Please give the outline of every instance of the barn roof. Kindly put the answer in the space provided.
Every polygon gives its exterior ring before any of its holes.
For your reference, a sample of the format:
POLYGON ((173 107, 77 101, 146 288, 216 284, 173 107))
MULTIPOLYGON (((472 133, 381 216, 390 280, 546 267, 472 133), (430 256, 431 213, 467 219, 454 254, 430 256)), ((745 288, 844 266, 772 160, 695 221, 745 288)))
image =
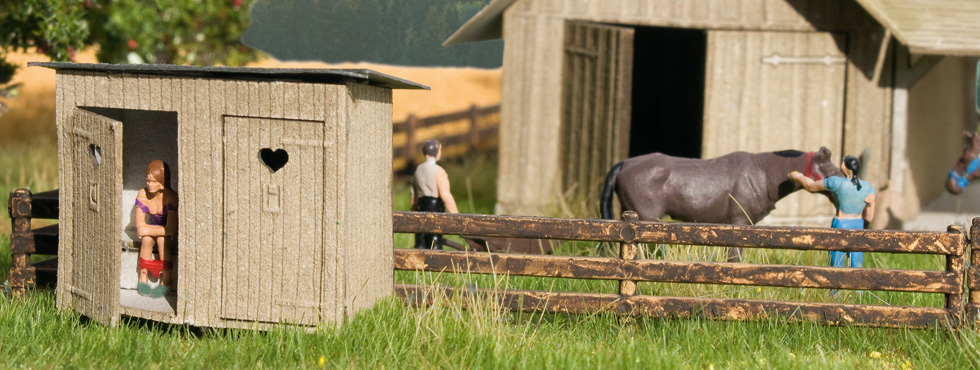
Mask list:
POLYGON ((855 0, 860 4, 880 23, 891 31, 900 42, 909 47, 911 52, 916 54, 961 55, 980 56, 980 1, 974 0, 855 0))
MULTIPOLYGON (((922 54, 980 56, 980 1, 974 0, 855 0, 886 28, 903 44, 910 48, 911 53, 922 54)), ((517 0, 494 0, 444 42, 445 45, 487 40, 502 38, 503 12, 517 0)))
POLYGON ((430 89, 424 85, 367 69, 308 69, 228 67, 187 66, 160 64, 92 64, 61 62, 30 62, 28 66, 37 66, 50 68, 60 71, 64 70, 79 71, 144 75, 153 75, 177 77, 208 78, 240 80, 283 81, 292 81, 322 83, 344 83, 350 81, 363 84, 398 89, 430 89))

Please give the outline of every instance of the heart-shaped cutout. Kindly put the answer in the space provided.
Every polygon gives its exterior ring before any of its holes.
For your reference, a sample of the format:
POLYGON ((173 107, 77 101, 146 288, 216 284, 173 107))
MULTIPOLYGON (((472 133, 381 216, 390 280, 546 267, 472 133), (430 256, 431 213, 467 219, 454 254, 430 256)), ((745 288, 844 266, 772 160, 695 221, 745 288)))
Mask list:
POLYGON ((101 147, 97 146, 94 144, 90 144, 89 149, 93 157, 93 161, 96 166, 100 165, 102 160, 102 152, 101 147))
POLYGON ((263 148, 259 150, 259 155, 264 164, 273 172, 275 172, 282 168, 289 161, 289 154, 283 149, 273 150, 269 148, 263 148))

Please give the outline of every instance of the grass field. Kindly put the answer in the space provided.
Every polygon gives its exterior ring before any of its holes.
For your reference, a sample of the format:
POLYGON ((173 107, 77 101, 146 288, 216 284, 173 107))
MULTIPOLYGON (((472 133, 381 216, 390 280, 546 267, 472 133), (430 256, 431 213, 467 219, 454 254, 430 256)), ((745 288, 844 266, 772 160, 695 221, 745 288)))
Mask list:
MULTIPOLYGON (((44 368, 211 368, 215 367, 308 368, 679 368, 691 369, 752 368, 866 368, 877 369, 980 368, 980 337, 975 330, 929 330, 828 327, 805 323, 785 323, 778 319, 759 322, 726 322, 646 318, 626 320, 610 315, 561 315, 521 314, 496 310, 492 302, 468 302, 474 309, 460 310, 458 301, 422 308, 405 307, 398 299, 386 299, 373 309, 360 313, 343 327, 330 326, 311 333, 287 326, 266 332, 231 330, 203 330, 124 318, 118 326, 110 329, 71 312, 55 310, 53 291, 39 289, 23 300, 0 295, 0 367, 44 368)), ((410 283, 439 283, 465 287, 614 292, 617 286, 610 282, 398 272, 396 281, 410 283)), ((487 154, 445 164, 452 179, 452 189, 463 212, 490 213, 493 205, 495 159, 487 154)), ((826 291, 671 284, 641 284, 642 293, 816 301, 831 300, 826 291)), ((11 170, 5 165, 0 190, 9 189, 11 182, 33 184, 41 190, 50 188, 53 168, 50 160, 25 148, 21 158, 37 157, 26 170, 11 170)), ((841 294, 838 300, 858 302, 942 306, 939 294, 841 294)), ((822 254, 775 251, 750 254, 749 259, 779 263, 822 264, 827 260, 822 254)), ((906 268, 940 268, 940 261, 904 256, 870 255, 867 263, 906 268)), ((668 259, 719 260, 722 255, 714 248, 685 246, 666 248, 668 259)), ((10 261, 8 233, 0 231, 0 280, 5 280, 10 261)), ((394 206, 401 210, 409 208, 407 184, 396 180, 394 206)), ((593 246, 583 243, 564 243, 557 251, 563 254, 592 254, 593 246)), ((394 239, 395 246, 409 246, 412 236, 399 234, 394 239)))

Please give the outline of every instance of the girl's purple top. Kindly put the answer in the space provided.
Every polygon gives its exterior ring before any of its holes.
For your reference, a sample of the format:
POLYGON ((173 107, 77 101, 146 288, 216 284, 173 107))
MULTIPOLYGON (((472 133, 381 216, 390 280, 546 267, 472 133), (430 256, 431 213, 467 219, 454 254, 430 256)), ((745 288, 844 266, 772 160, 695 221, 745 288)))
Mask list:
POLYGON ((170 211, 175 211, 178 209, 172 204, 166 204, 163 208, 160 214, 157 215, 149 213, 149 207, 145 205, 138 199, 136 199, 135 205, 143 211, 146 216, 146 223, 149 225, 162 226, 166 226, 166 217, 170 211))

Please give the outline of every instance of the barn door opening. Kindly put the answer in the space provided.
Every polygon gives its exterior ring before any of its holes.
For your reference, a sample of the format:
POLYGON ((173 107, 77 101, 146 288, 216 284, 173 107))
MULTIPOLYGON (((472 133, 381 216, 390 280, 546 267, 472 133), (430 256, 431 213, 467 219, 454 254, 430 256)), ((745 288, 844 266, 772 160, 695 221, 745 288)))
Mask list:
POLYGON ((627 157, 629 148, 631 85, 630 73, 633 67, 633 29, 629 28, 583 22, 567 22, 565 28, 562 105, 561 143, 562 189, 572 199, 596 199, 604 176, 611 166, 627 157))
POLYGON ((682 157, 700 158, 703 126, 703 112, 707 34, 704 30, 654 27, 636 27, 635 31, 633 68, 632 73, 632 121, 629 138, 629 157, 656 152, 682 157))
POLYGON ((120 284, 119 275, 121 250, 118 236, 121 213, 119 194, 122 190, 122 124, 118 121, 77 108, 72 113, 66 133, 71 141, 72 172, 70 181, 73 186, 71 197, 72 230, 68 231, 73 236, 72 253, 67 257, 71 264, 70 285, 67 289, 74 307, 79 313, 105 325, 115 325, 120 315, 120 284))

